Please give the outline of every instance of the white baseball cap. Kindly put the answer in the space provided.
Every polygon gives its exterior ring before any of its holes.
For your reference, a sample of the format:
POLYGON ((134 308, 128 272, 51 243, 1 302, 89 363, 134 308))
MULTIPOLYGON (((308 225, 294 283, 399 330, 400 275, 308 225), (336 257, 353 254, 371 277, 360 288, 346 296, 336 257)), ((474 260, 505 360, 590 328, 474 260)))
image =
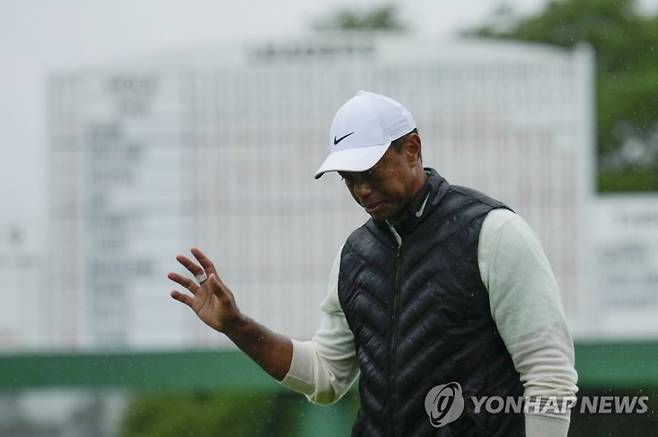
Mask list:
POLYGON ((386 96, 366 91, 359 91, 356 95, 346 102, 337 112, 333 120, 330 130, 329 149, 330 153, 315 174, 316 180, 328 171, 343 171, 358 172, 368 170, 379 161, 393 141, 409 133, 416 128, 416 124, 410 112, 400 103, 386 96))

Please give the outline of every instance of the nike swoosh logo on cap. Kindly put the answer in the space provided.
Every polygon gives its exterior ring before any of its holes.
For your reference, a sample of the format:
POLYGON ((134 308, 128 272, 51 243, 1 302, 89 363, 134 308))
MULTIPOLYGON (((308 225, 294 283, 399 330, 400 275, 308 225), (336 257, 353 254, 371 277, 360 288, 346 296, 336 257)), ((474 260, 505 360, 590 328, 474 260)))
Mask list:
POLYGON ((352 132, 343 136, 338 139, 335 138, 337 137, 334 137, 334 140, 333 144, 336 145, 346 138, 355 133, 356 132, 352 132))
POLYGON ((416 213, 416 217, 419 218, 421 217, 424 211, 426 204, 427 201, 429 197, 429 193, 428 193, 421 207, 416 213))

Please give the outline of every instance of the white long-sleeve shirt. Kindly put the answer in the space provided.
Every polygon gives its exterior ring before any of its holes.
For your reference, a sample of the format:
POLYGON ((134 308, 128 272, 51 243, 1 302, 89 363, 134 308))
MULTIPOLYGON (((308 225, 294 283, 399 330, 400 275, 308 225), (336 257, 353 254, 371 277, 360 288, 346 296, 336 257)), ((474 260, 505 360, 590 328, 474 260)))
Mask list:
MULTIPOLYGON (((574 366, 574 347, 566 322, 556 280, 537 236, 521 217, 507 209, 495 209, 488 213, 481 227, 478 249, 478 263, 482 281, 489 294, 490 308, 493 319, 524 385, 524 397, 552 398, 575 397, 577 376, 574 366)), ((341 398, 349 389, 359 373, 353 334, 349 328, 338 298, 339 253, 331 269, 327 295, 321 304, 322 321, 311 341, 293 341, 293 355, 290 369, 281 384, 302 393, 313 403, 330 404, 341 398)), ((570 414, 532 413, 526 412, 526 433, 528 437, 554 437, 567 436, 570 414)))

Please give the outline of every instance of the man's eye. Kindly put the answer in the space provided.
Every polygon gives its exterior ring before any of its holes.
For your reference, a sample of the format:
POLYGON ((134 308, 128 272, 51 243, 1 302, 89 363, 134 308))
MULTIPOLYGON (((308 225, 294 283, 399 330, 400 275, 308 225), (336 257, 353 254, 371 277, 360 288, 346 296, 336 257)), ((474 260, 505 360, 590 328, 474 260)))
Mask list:
POLYGON ((372 180, 377 179, 378 173, 378 169, 376 168, 372 168, 364 172, 365 178, 366 177, 370 180, 372 180))

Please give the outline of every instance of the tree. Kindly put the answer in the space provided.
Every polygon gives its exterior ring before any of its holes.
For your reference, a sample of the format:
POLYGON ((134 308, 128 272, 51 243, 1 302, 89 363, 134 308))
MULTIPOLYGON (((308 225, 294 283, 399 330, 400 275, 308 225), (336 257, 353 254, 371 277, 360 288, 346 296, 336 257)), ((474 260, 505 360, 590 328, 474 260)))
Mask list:
POLYGON ((600 191, 658 191, 658 16, 640 13, 636 0, 551 0, 542 11, 534 15, 525 17, 515 16, 509 7, 501 7, 493 14, 493 18, 481 27, 464 32, 468 35, 547 43, 569 48, 580 41, 588 42, 596 51, 597 95, 598 185, 600 191))
POLYGON ((313 26, 316 30, 323 31, 339 30, 344 31, 374 31, 397 32, 405 32, 407 29, 407 25, 401 21, 398 10, 394 4, 386 4, 365 10, 351 9, 341 9, 325 18, 316 21, 313 26))

